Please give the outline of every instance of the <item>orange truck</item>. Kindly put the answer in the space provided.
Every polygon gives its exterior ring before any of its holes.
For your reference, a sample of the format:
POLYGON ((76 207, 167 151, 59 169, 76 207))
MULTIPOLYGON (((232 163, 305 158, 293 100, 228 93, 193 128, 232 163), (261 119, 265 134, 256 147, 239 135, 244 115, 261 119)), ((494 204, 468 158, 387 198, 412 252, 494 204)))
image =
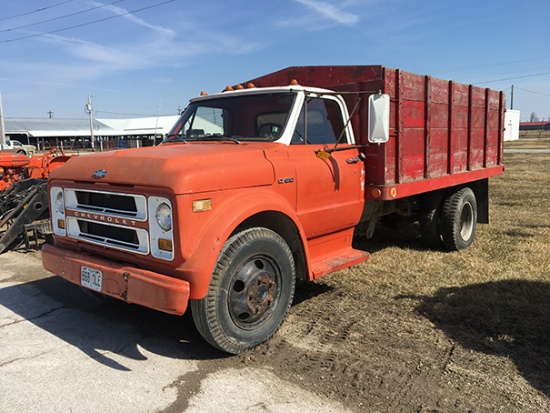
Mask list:
POLYGON ((51 173, 48 185, 54 245, 44 245, 42 252, 44 268, 90 291, 168 313, 182 315, 190 304, 196 327, 207 342, 225 352, 239 354, 271 338, 280 327, 292 303, 296 280, 312 280, 367 260, 370 253, 352 248, 353 235, 372 236, 380 219, 401 224, 419 222, 422 241, 430 248, 461 250, 473 242, 477 223, 488 223, 488 178, 503 173, 503 131, 505 106, 504 93, 379 66, 314 66, 287 68, 226 89, 221 93, 194 98, 161 145, 75 157, 51 173))

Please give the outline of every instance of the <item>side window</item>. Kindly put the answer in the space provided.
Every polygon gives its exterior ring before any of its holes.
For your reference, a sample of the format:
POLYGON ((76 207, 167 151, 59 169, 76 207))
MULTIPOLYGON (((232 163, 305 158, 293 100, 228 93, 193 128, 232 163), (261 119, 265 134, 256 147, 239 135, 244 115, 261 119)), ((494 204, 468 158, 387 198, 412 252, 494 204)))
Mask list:
POLYGON ((292 143, 327 144, 334 144, 339 140, 346 142, 345 137, 341 138, 340 137, 344 128, 344 123, 341 114, 340 108, 337 102, 329 99, 315 98, 311 98, 306 101, 307 114, 303 107, 292 139, 292 143))

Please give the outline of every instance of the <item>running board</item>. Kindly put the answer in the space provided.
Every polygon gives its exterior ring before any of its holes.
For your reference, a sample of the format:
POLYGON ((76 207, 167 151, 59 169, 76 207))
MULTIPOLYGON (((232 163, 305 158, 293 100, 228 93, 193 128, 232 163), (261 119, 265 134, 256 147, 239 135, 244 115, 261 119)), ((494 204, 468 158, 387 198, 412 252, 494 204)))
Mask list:
POLYGON ((310 279, 315 279, 333 272, 344 269, 368 260, 370 256, 369 252, 358 250, 352 248, 353 232, 353 228, 340 232, 313 239, 309 241, 310 257, 310 279))

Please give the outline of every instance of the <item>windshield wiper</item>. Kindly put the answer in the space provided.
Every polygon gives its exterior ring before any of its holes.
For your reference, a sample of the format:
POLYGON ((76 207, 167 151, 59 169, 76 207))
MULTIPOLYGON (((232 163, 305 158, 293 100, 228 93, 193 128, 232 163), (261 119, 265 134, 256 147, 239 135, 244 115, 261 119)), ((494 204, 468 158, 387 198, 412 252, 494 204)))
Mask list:
POLYGON ((241 141, 233 137, 230 137, 219 134, 214 134, 216 135, 200 136, 185 137, 182 135, 168 135, 166 140, 162 143, 168 143, 181 142, 185 143, 197 141, 227 141, 232 142, 237 144, 241 144, 241 141))
POLYGON ((235 138, 226 136, 220 134, 217 134, 213 135, 198 137, 194 137, 187 140, 190 141, 229 141, 238 144, 242 144, 240 143, 242 142, 235 138))
POLYGON ((180 142, 187 143, 187 139, 180 135, 171 134, 166 136, 166 140, 160 143, 167 143, 180 142))

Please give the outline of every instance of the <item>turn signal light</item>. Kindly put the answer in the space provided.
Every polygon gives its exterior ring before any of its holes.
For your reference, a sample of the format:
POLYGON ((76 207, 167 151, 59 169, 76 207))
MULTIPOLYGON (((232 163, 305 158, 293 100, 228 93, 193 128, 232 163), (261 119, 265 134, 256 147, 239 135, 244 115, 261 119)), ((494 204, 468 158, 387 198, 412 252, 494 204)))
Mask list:
POLYGON ((202 200, 197 200, 193 201, 192 208, 193 212, 201 212, 208 211, 212 210, 212 200, 210 199, 206 199, 202 200))
POLYGON ((161 250, 171 252, 173 249, 173 245, 171 240, 159 238, 158 241, 158 249, 161 250))

